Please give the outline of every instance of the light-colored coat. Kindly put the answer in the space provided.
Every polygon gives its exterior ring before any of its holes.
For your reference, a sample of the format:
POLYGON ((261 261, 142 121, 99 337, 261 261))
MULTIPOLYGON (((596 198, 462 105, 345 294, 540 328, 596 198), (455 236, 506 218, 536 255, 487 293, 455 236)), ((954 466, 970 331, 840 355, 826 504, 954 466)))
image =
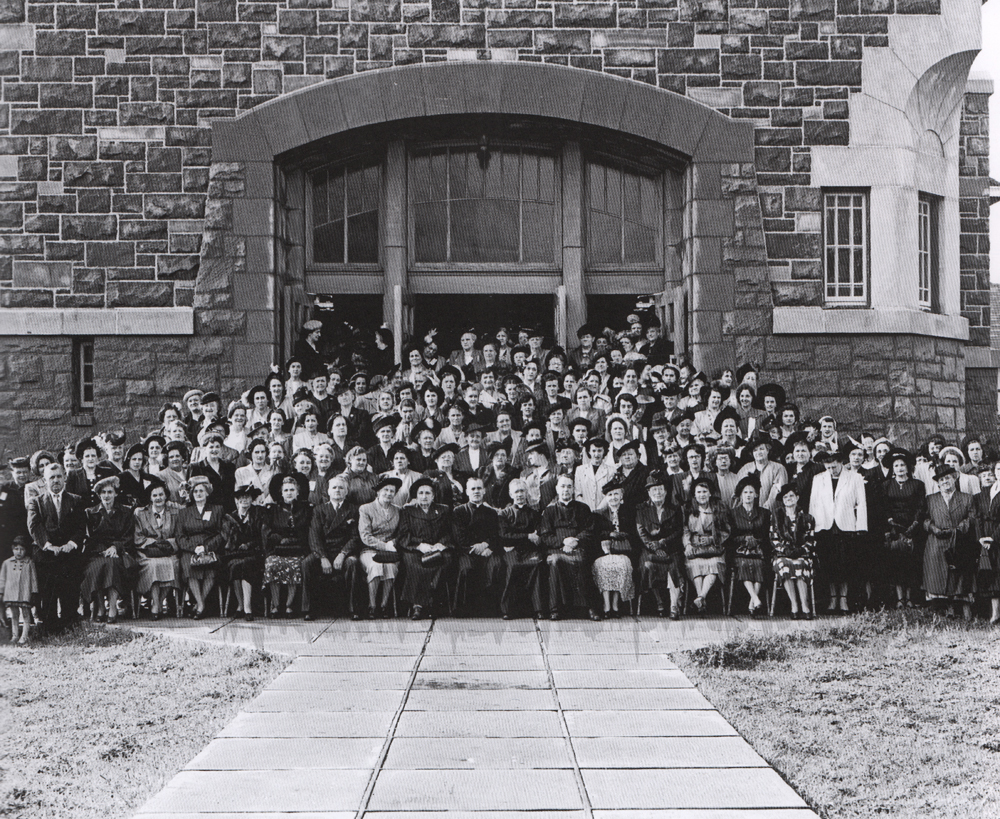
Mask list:
POLYGON ((815 531, 819 532, 831 529, 835 523, 842 532, 852 532, 867 531, 868 527, 866 498, 864 480, 860 474, 844 468, 839 477, 836 493, 833 492, 831 473, 826 471, 814 477, 811 492, 809 514, 815 519, 815 531))
POLYGON ((575 487, 575 499, 584 503, 595 512, 605 497, 600 488, 613 477, 616 471, 616 467, 604 461, 596 471, 589 465, 581 465, 576 468, 574 481, 575 487))

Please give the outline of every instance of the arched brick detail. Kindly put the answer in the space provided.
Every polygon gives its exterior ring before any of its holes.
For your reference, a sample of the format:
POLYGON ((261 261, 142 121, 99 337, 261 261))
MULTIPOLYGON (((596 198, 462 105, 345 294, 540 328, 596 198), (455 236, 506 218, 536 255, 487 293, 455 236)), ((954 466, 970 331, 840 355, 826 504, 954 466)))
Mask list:
POLYGON ((237 118, 213 123, 213 162, 230 162, 271 158, 302 145, 359 127, 428 116, 491 113, 555 118, 610 129, 662 144, 697 162, 753 162, 753 131, 749 124, 737 122, 693 100, 662 89, 597 72, 550 64, 477 62, 425 64, 374 71, 323 82, 270 101, 237 118))

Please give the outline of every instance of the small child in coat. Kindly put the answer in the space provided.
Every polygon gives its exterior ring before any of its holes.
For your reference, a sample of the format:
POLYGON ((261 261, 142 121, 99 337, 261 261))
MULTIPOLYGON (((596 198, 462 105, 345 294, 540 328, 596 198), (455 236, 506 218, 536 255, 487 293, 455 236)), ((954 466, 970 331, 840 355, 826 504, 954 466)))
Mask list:
POLYGON ((29 642, 29 628, 33 621, 32 614, 32 597, 38 593, 38 581, 34 563, 28 556, 30 541, 26 536, 17 536, 13 542, 13 556, 0 565, 0 602, 10 623, 12 634, 11 641, 24 645, 29 642))

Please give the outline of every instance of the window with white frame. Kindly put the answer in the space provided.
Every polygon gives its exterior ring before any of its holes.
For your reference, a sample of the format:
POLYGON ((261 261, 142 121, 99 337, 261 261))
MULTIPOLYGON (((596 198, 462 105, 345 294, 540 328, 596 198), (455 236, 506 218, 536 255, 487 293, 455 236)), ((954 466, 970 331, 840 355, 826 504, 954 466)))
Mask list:
POLYGON ((825 302, 830 305, 863 305, 868 301, 868 192, 856 191, 825 191, 824 196, 824 262, 825 302))
POLYGON ((922 193, 918 200, 918 304, 921 309, 931 311, 936 309, 939 247, 938 240, 938 199, 922 193))
POLYGON ((73 342, 73 358, 74 410, 92 410, 94 406, 94 343, 92 338, 75 338, 73 342))

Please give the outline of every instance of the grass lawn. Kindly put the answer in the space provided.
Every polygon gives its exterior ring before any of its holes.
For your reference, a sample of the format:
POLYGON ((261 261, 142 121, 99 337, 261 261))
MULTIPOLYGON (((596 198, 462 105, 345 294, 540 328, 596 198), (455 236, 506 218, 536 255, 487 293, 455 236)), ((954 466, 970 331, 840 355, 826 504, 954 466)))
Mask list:
POLYGON ((678 655, 679 664, 710 701, 823 817, 834 819, 869 817, 992 819, 1000 816, 1000 632, 981 624, 966 624, 923 612, 906 611, 855 616, 820 628, 815 634, 737 640, 723 646, 678 655))
POLYGON ((28 648, 12 646, 0 637, 0 816, 39 819, 110 819, 128 816, 157 791, 211 739, 259 689, 279 673, 288 661, 262 652, 203 645, 84 623, 66 634, 38 641, 28 648))

